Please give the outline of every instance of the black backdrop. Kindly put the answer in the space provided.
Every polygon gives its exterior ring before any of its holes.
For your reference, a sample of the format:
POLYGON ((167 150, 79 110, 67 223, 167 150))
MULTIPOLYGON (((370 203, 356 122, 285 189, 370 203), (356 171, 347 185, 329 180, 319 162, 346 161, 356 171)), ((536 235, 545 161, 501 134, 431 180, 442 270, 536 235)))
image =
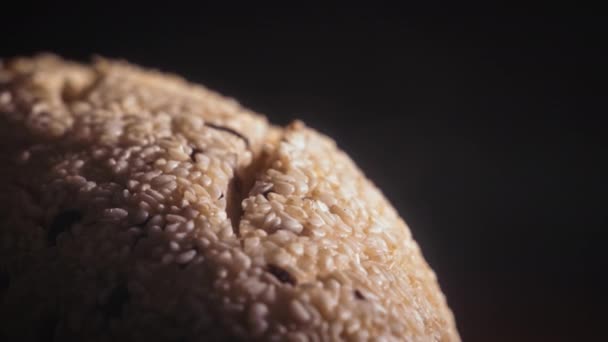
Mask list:
POLYGON ((605 318, 606 262, 602 248, 606 243, 607 210, 606 153, 604 138, 606 89, 600 66, 607 61, 605 18, 588 9, 568 7, 556 13, 554 8, 474 8, 438 6, 434 8, 331 7, 211 6, 200 4, 193 8, 169 2, 156 5, 149 3, 140 7, 121 5, 62 7, 52 5, 15 9, 5 4, 0 25, 0 55, 4 57, 52 51, 73 59, 86 60, 95 53, 173 72, 235 98, 281 125, 298 117, 311 126, 334 137, 390 199, 405 218, 446 293, 464 341, 543 341, 600 339, 605 318))

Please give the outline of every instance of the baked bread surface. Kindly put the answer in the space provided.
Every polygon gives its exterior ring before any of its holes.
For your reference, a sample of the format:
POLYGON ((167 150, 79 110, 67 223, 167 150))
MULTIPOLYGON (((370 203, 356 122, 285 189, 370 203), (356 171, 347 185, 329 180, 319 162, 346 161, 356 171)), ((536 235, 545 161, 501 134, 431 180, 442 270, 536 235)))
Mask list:
POLYGON ((165 341, 258 340, 269 341, 460 341, 454 320, 432 270, 427 265, 406 224, 381 193, 331 139, 297 121, 285 127, 273 126, 261 115, 244 108, 234 101, 172 75, 142 69, 124 62, 97 59, 90 65, 72 63, 51 55, 6 60, 0 67, 0 206, 0 316, 0 332, 10 340, 165 341))

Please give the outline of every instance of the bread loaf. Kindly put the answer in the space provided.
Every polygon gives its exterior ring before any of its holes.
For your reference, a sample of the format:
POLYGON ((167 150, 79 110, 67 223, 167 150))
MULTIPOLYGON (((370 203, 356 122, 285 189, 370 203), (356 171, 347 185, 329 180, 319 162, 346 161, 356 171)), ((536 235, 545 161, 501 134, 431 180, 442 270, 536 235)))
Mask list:
POLYGON ((428 267, 406 224, 383 195, 331 139, 297 121, 285 127, 273 126, 261 115, 241 107, 237 102, 172 75, 146 70, 121 61, 97 59, 90 65, 75 64, 51 55, 6 60, 0 67, 0 273, 1 333, 7 341, 222 341, 226 340, 295 341, 459 341, 454 320, 432 270, 428 267))

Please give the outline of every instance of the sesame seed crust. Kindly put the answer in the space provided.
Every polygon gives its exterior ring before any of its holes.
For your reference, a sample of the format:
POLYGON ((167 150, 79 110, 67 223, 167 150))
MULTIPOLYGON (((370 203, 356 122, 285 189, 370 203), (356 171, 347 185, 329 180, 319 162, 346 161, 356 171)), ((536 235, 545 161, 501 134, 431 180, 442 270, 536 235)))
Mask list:
POLYGON ((16 340, 37 340, 42 330, 48 338, 99 341, 186 341, 243 340, 278 341, 460 341, 453 318, 432 270, 427 265, 406 224, 380 192, 331 139, 297 121, 281 129, 268 123, 265 117, 241 107, 238 103, 173 75, 142 69, 124 62, 96 58, 91 65, 72 63, 49 54, 28 58, 19 58, 0 63, 0 172, 4 180, 0 185, 0 276, 0 321, 12 323, 0 325, 0 334, 16 340))

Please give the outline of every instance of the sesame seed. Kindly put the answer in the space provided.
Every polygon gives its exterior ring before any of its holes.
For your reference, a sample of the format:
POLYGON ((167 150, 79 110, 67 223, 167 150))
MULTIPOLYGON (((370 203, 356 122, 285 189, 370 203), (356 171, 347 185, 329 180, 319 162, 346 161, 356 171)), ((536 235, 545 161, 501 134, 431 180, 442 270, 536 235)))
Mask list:
POLYGON ((196 256, 196 252, 195 250, 191 250, 182 253, 177 256, 176 261, 176 262, 180 264, 184 264, 189 262, 196 256))
POLYGON ((300 322, 307 322, 311 318, 310 314, 301 302, 297 300, 292 300, 289 306, 290 311, 296 320, 300 322))

